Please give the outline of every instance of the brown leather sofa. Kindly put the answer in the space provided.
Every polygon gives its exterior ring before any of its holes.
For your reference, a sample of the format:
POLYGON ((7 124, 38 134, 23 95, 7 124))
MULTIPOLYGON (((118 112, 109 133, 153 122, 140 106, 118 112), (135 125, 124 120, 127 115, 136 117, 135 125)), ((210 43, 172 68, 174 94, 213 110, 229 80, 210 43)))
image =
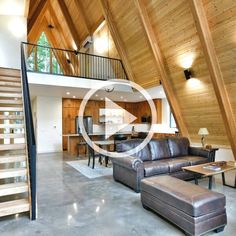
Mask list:
MULTIPOLYGON (((190 173, 182 171, 182 167, 192 165, 200 164, 212 161, 214 161, 215 155, 215 150, 204 150, 201 148, 191 147, 188 139, 184 137, 170 137, 162 139, 153 139, 141 150, 136 152, 136 154, 131 157, 121 157, 112 159, 113 165, 113 174, 114 180, 118 181, 132 188, 137 192, 140 192, 140 181, 144 178, 159 175, 170 175, 185 180, 193 178, 193 177, 190 173)), ((141 139, 131 139, 118 144, 117 143, 116 150, 118 152, 125 152, 138 146, 143 140, 141 139)))

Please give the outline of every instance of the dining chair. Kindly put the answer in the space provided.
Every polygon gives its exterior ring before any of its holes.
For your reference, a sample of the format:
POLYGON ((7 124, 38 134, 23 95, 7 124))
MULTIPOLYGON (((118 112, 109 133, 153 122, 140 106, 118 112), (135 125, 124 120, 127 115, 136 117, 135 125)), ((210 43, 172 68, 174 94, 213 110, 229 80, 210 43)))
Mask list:
POLYGON ((116 134, 112 137, 114 137, 114 151, 116 151, 116 144, 122 142, 120 141, 124 141, 127 140, 127 136, 123 134, 116 134))
MULTIPOLYGON (((102 163, 102 157, 104 156, 99 153, 95 151, 94 150, 92 147, 91 148, 89 144, 88 146, 88 166, 90 166, 90 161, 91 157, 93 161, 92 165, 92 169, 94 169, 95 165, 95 158, 99 157, 98 158, 100 159, 98 161, 101 165, 102 163)), ((97 139, 101 140, 105 140, 105 135, 102 135, 97 137, 99 138, 97 139)))

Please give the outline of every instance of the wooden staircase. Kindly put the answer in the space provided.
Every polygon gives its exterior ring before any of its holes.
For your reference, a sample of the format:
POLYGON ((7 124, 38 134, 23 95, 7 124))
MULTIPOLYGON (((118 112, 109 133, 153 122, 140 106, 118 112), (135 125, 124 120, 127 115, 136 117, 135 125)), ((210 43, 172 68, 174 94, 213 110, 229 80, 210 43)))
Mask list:
POLYGON ((23 108, 22 92, 20 70, 15 70, 0 68, 0 217, 30 211, 30 187, 27 149, 25 133, 25 128, 23 108))

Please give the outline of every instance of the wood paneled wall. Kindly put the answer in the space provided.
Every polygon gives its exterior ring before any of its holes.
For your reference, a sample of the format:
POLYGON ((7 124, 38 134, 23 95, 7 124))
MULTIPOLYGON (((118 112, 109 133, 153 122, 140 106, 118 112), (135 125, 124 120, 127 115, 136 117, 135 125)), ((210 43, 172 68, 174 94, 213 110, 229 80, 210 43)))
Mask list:
MULTIPOLYGON (((62 120, 63 118, 62 124, 63 134, 71 134, 75 133, 75 117, 78 116, 80 105, 82 100, 78 99, 73 99, 63 98, 62 106, 62 120)), ((141 117, 144 116, 151 116, 151 111, 147 102, 145 101, 143 102, 132 103, 122 102, 116 102, 116 105, 117 104, 138 118, 134 123, 141 123, 141 117)), ((105 108, 105 104, 104 101, 89 101, 86 106, 85 111, 85 115, 94 117, 93 118, 93 123, 96 124, 100 124, 99 121, 99 109, 101 108, 105 108)), ((162 123, 162 103, 161 99, 154 99, 153 101, 156 107, 157 111, 157 123, 162 123)), ((63 137, 63 149, 67 149, 67 138, 63 137)))
POLYGON ((207 127, 210 134, 207 138, 207 142, 217 144, 229 145, 224 125, 211 81, 207 65, 203 55, 202 49, 192 15, 187 0, 178 0, 170 1, 160 0, 158 1, 145 1, 149 16, 155 32, 158 37, 161 49, 165 58, 170 80, 175 92, 192 141, 195 142, 199 142, 199 137, 197 134, 200 127, 207 127), (195 78, 186 81, 183 72, 185 67, 191 67, 195 78))

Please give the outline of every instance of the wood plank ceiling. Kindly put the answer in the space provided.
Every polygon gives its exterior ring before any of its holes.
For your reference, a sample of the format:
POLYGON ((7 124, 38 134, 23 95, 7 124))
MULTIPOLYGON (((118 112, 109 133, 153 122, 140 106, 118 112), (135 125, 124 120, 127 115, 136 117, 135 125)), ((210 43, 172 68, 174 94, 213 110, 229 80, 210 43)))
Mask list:
POLYGON ((71 48, 75 45, 79 48, 85 38, 93 33, 105 17, 120 57, 129 73, 134 81, 145 87, 157 86, 160 81, 164 82, 168 79, 166 89, 171 91, 168 97, 170 104, 179 104, 171 107, 176 117, 181 116, 182 126, 188 130, 182 133, 188 134, 192 142, 199 142, 198 129, 202 127, 207 127, 210 134, 207 138, 207 143, 223 146, 232 146, 236 155, 236 147, 232 144, 235 131, 229 132, 229 127, 235 127, 236 113, 236 77, 235 73, 236 63, 235 53, 236 35, 234 31, 236 23, 236 0, 230 0, 127 0, 63 0, 64 4, 59 4, 60 0, 31 0, 29 9, 28 26, 28 41, 36 42, 40 30, 44 29, 50 37, 54 47, 71 48), (224 88, 224 94, 228 97, 226 102, 229 106, 225 112, 219 99, 219 92, 214 84, 212 69, 207 52, 209 46, 203 39, 200 24, 202 15, 194 15, 193 2, 197 3, 200 1, 208 28, 208 33, 212 40, 211 48, 215 51, 216 61, 218 61, 218 75, 221 75, 221 84, 224 88), (194 78, 186 81, 183 73, 184 69, 190 67, 194 74, 194 78), (160 69, 157 54, 157 46, 162 65, 160 69), (50 31, 47 24, 54 24, 55 29, 50 31), (144 19, 141 12, 145 12, 145 19, 144 19), (163 78, 163 67, 166 71, 163 78), (45 24, 44 28, 40 24, 45 24))

